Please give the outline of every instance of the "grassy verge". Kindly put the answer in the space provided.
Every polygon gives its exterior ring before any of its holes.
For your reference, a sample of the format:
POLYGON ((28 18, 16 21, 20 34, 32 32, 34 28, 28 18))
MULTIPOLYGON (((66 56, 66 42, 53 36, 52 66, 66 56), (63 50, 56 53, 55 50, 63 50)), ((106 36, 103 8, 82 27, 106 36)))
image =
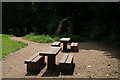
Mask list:
POLYGON ((59 39, 59 37, 55 36, 51 37, 50 35, 43 35, 45 34, 41 35, 34 35, 30 34, 23 37, 23 39, 24 39, 36 42, 41 43, 50 43, 56 41, 60 40, 59 39))
POLYGON ((76 42, 80 42, 84 40, 79 36, 75 35, 69 35, 65 34, 61 35, 43 35, 45 34, 41 35, 36 35, 31 34, 27 35, 21 38, 28 40, 40 43, 51 43, 57 41, 61 40, 59 39, 63 37, 68 37, 72 39, 72 41, 76 42))
POLYGON ((27 44, 24 43, 19 41, 11 40, 10 41, 9 37, 16 37, 12 35, 2 34, 0 34, 0 35, 2 39, 2 45, 0 45, 2 48, 2 56, 1 54, 0 58, 4 58, 6 55, 19 49, 26 46, 27 44))

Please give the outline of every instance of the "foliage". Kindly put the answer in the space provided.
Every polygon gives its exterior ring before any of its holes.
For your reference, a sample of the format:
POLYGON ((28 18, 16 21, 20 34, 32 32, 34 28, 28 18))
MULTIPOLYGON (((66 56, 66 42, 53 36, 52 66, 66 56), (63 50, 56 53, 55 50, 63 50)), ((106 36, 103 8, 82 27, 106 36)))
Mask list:
POLYGON ((31 33, 31 32, 41 34, 50 34, 48 35, 55 34, 55 33, 58 28, 59 22, 64 19, 68 17, 69 17, 69 19, 63 23, 62 28, 60 32, 63 34, 68 33, 68 34, 79 35, 83 37, 86 37, 90 39, 99 40, 108 40, 111 42, 120 42, 120 32, 119 34, 120 27, 119 29, 120 23, 119 25, 120 17, 120 4, 118 3, 83 3, 73 2, 75 3, 65 2, 60 3, 52 2, 31 2, 25 3, 23 2, 19 3, 15 2, 13 3, 3 2, 2 7, 3 12, 2 10, 3 15, 2 20, 3 18, 3 25, 2 23, 3 29, 3 33, 12 33, 8 30, 10 29, 14 29, 13 32, 14 35, 16 35, 16 33, 23 36, 23 35, 31 33))
POLYGON ((22 38, 24 39, 36 42, 41 43, 51 43, 57 41, 61 40, 59 39, 63 37, 68 37, 72 39, 72 41, 78 41, 76 42, 83 41, 83 40, 80 36, 74 35, 69 35, 65 34, 61 35, 43 35, 45 34, 39 35, 33 35, 29 34, 31 35, 27 35, 22 38))
POLYGON ((45 34, 41 35, 27 35, 22 38, 24 39, 36 42, 41 43, 48 43, 53 42, 57 39, 55 37, 53 38, 48 35, 43 35, 45 34))
POLYGON ((2 56, 0 57, 4 58, 6 55, 19 49, 26 46, 27 44, 24 43, 19 41, 11 40, 10 41, 9 37, 16 37, 12 35, 2 34, 0 34, 0 35, 2 38, 2 46, 1 44, 2 48, 2 56))

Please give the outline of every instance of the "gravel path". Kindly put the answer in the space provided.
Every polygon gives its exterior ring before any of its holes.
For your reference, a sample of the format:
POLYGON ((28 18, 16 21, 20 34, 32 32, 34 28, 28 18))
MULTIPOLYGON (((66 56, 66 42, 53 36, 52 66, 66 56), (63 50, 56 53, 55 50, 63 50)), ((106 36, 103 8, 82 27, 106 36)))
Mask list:
MULTIPOLYGON (((116 48, 112 47, 111 47, 108 45, 103 44, 98 42, 85 42, 79 43, 79 51, 78 53, 74 53, 74 61, 75 65, 74 70, 72 75, 61 75, 57 67, 56 70, 48 70, 46 65, 43 69, 39 74, 35 75, 36 74, 31 74, 31 75, 26 73, 26 64, 24 64, 24 60, 28 59, 30 57, 36 53, 51 45, 51 43, 47 43, 43 44, 44 43, 38 43, 25 40, 15 37, 13 37, 9 39, 21 41, 28 44, 29 45, 8 55, 2 61, 2 77, 5 78, 42 78, 47 77, 52 78, 54 77, 65 78, 69 77, 74 78, 118 78, 118 57, 116 48)), ((66 52, 61 52, 55 57, 57 57, 56 61, 57 66, 60 59, 65 53, 66 52)), ((68 47, 69 48, 70 48, 69 44, 68 47)), ((68 53, 71 54, 71 53, 72 52, 68 53)), ((47 60, 47 57, 46 58, 47 60)))

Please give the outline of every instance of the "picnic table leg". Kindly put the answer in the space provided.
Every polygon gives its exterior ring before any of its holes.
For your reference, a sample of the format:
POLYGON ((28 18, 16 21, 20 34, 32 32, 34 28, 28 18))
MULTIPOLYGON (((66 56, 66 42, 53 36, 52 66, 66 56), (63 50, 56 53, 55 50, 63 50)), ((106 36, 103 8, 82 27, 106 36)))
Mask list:
POLYGON ((51 69, 55 66, 55 55, 49 55, 48 58, 48 68, 51 69))
POLYGON ((63 44, 63 50, 67 50, 67 43, 65 41, 63 44))

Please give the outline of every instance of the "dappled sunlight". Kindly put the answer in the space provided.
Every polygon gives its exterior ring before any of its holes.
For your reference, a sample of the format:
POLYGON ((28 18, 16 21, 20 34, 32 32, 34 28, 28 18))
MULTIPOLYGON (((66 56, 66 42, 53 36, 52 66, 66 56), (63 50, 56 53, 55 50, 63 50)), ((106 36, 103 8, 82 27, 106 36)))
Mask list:
POLYGON ((118 60, 119 56, 118 51, 119 53, 119 48, 115 46, 109 44, 96 41, 97 42, 87 42, 79 43, 79 44, 78 48, 81 49, 85 50, 83 49, 90 51, 94 50, 95 51, 101 51, 105 54, 103 55, 110 56, 112 57, 110 58, 117 58, 118 60))
MULTIPOLYGON (((82 42, 78 44, 79 51, 77 52, 73 52, 69 51, 65 52, 61 51, 60 52, 56 57, 56 66, 54 70, 55 70, 54 72, 48 69, 46 64, 44 67, 39 73, 35 74, 27 74, 26 72, 26 68, 23 62, 24 62, 24 60, 28 58, 34 54, 36 52, 38 52, 50 46, 51 46, 52 43, 39 43, 28 41, 28 46, 18 51, 14 52, 14 54, 10 56, 9 56, 4 60, 3 61, 3 77, 14 77, 13 75, 15 75, 17 77, 36 78, 47 77, 56 77, 63 78, 61 77, 68 78, 66 77, 79 78, 91 78, 89 77, 96 78, 117 78, 118 76, 118 62, 116 56, 113 56, 114 52, 113 54, 112 51, 115 52, 114 47, 110 48, 109 46, 105 46, 104 44, 95 42, 82 42), (74 58, 73 63, 75 64, 73 69, 72 74, 64 74, 62 75, 59 69, 59 62, 62 56, 67 53, 68 54, 74 54, 74 58), (11 69, 17 72, 10 72, 11 68, 13 68, 11 69), (18 56, 19 62, 18 60, 14 61, 18 56), (11 65, 11 67, 7 66, 5 65, 11 65), (21 72, 15 70, 19 70, 19 68, 21 72), (19 66, 17 65, 15 64, 19 64, 19 66), (12 73, 12 75, 10 74, 12 73)), ((67 45, 67 46, 68 51, 69 50, 71 49, 70 44, 67 45)), ((47 56, 45 59, 45 63, 47 63, 47 56)), ((25 42, 23 40, 19 38, 18 40, 25 42)), ((61 44, 62 49, 63 48, 63 44, 61 44)))

